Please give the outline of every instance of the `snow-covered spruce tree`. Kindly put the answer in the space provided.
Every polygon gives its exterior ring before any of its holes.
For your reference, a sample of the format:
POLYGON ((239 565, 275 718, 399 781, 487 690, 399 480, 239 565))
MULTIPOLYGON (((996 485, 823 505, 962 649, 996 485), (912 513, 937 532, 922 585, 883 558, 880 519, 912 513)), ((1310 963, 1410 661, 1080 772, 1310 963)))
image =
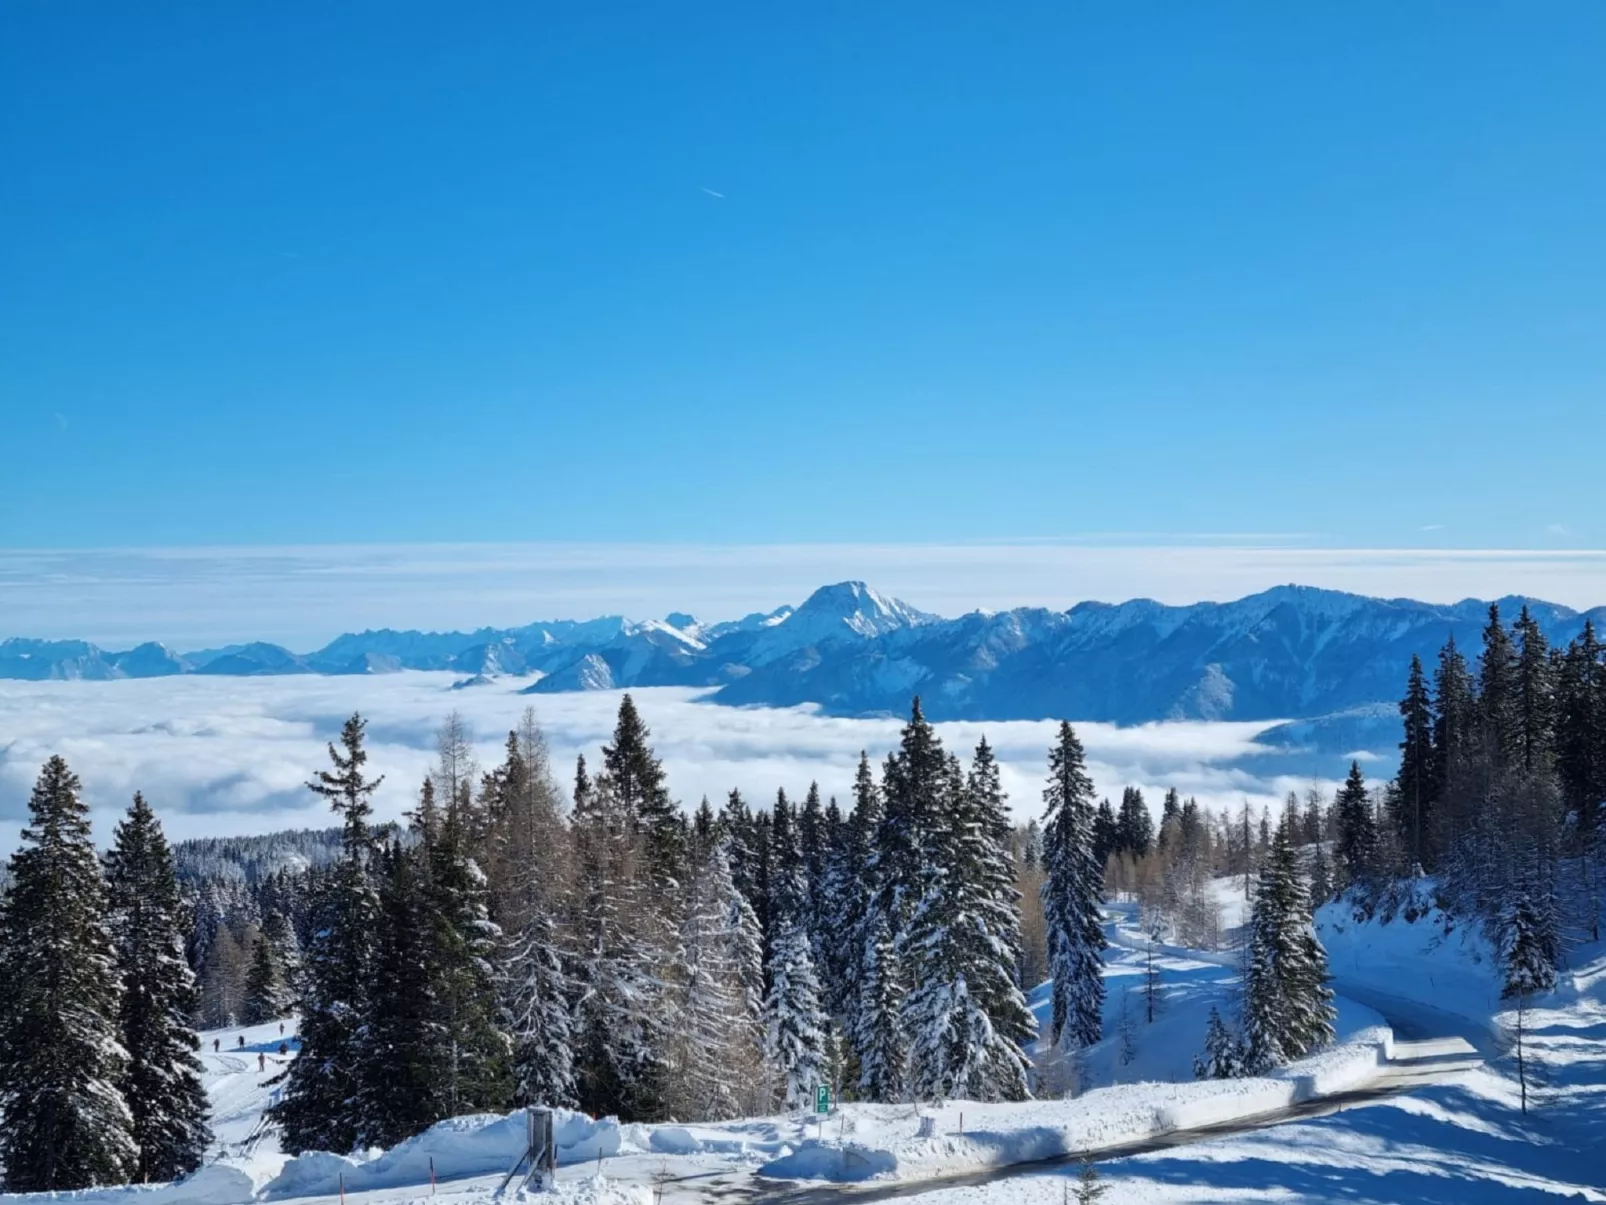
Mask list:
POLYGON ((912 917, 904 941, 913 986, 903 1004, 904 1026, 909 1035, 913 1091, 924 1099, 1018 1100, 1026 1097, 1026 1058, 1019 1041, 1000 1030, 993 1009, 1017 1032, 1031 1033, 1031 1018, 1014 979, 1019 942, 1007 849, 996 848, 995 815, 984 810, 989 792, 1002 805, 989 750, 982 744, 980 776, 967 783, 956 759, 950 759, 940 815, 926 844, 928 865, 927 892, 912 917))
POLYGON ((1037 1024, 1024 996, 1018 972, 1022 961, 1021 894, 1017 886, 1017 869, 1012 853, 1013 830, 998 765, 985 736, 977 746, 966 783, 966 797, 976 825, 976 868, 982 940, 978 945, 978 958, 970 973, 971 990, 978 993, 1001 1045, 993 1050, 988 1076, 1000 1092, 1000 1099, 1016 1099, 1001 1087, 1014 1081, 1013 1065, 1026 1045, 1037 1037, 1037 1024))
POLYGON ((648 743, 650 732, 642 720, 629 693, 621 698, 612 744, 603 749, 605 773, 622 808, 645 839, 644 852, 649 880, 660 892, 669 891, 682 880, 687 836, 684 819, 670 797, 662 765, 648 743))
POLYGON ((133 1119, 119 1087, 127 1072, 127 1056, 118 1034, 119 984, 116 953, 108 927, 102 870, 91 841, 88 810, 79 797, 80 782, 59 756, 46 761, 29 800, 30 820, 22 834, 24 845, 12 856, 0 925, 0 962, 5 971, 0 996, 0 1154, 8 1192, 56 1191, 127 1182, 138 1170, 139 1151, 133 1135, 133 1119))
POLYGON ((127 816, 118 826, 106 862, 107 896, 121 991, 119 1022, 128 1059, 120 1087, 132 1119, 132 1136, 140 1152, 134 1178, 143 1182, 170 1181, 185 1175, 198 1167, 211 1141, 207 1095, 202 1085, 198 1038, 191 1021, 198 1004, 198 986, 184 954, 184 911, 170 850, 159 822, 142 796, 136 793, 127 816))
POLYGON ((786 1111, 806 1107, 825 1073, 828 1020, 822 1008, 807 924, 806 876, 792 808, 781 791, 772 814, 770 903, 773 933, 768 969, 769 989, 765 1001, 765 1059, 776 1088, 778 1105, 786 1111))
POLYGON ((1092 848, 1093 784, 1086 772, 1084 751, 1070 724, 1062 721, 1056 743, 1049 755, 1049 783, 1045 790, 1044 853, 1047 875, 1042 891, 1053 990, 1050 1041, 1070 1049, 1091 1045, 1101 1038, 1104 991, 1103 972, 1105 941, 1101 921, 1102 868, 1094 861, 1092 848))
POLYGON ((1526 1054, 1525 1050, 1527 1001, 1535 994, 1551 990, 1556 981, 1549 926, 1543 910, 1535 901, 1535 890, 1525 886, 1515 892, 1500 917, 1500 953, 1504 976, 1502 998, 1517 1001, 1517 1024, 1515 1034, 1515 1046, 1523 1113, 1527 1110, 1526 1054))
POLYGON ((1432 703, 1420 657, 1412 655, 1406 692, 1399 705, 1403 729, 1400 769, 1396 781, 1399 806, 1393 814, 1399 827, 1397 834, 1409 868, 1431 869, 1435 864, 1428 834, 1435 829, 1432 736, 1433 724, 1432 703))
POLYGON ((512 1095, 510 1039, 500 1026, 499 994, 493 966, 502 939, 501 931, 489 920, 485 877, 468 849, 470 818, 461 800, 448 808, 437 839, 423 850, 428 862, 426 893, 432 924, 431 964, 436 975, 447 1051, 446 1116, 505 1108, 512 1095))
POLYGON ((314 932, 304 955, 299 1010, 300 1055, 290 1066, 280 1102, 270 1109, 269 1116, 282 1127, 282 1148, 293 1154, 315 1149, 343 1153, 352 1149, 359 1135, 359 1119, 353 1107, 362 1085, 360 1032, 374 979, 379 903, 369 869, 374 852, 370 827, 371 799, 383 778, 369 779, 364 768, 369 758, 363 744, 366 722, 356 713, 343 725, 339 747, 328 746, 333 769, 320 771, 308 788, 328 800, 343 822, 341 857, 330 869, 314 904, 314 932))
POLYGON ((573 1040, 570 1002, 574 988, 565 967, 556 918, 545 910, 532 913, 514 947, 510 970, 513 989, 510 995, 509 1023, 513 1044, 515 1106, 573 1107, 577 1100, 572 1044, 573 1040))
POLYGON ((1246 1074, 1242 1048, 1237 1038, 1226 1025, 1217 1009, 1212 1007, 1207 1028, 1204 1052, 1194 1060, 1194 1074, 1197 1079, 1220 1079, 1241 1077, 1246 1074))
POLYGON ((1334 1040, 1333 992, 1327 987, 1327 957, 1315 933, 1307 890, 1300 870, 1287 817, 1278 828, 1260 877, 1251 913, 1243 1007, 1243 1040, 1246 1069, 1255 1074, 1305 1055, 1334 1040))
POLYGON ((379 894, 373 987, 365 1003, 364 1021, 355 1039, 359 1052, 359 1080, 350 1109, 357 1123, 356 1145, 388 1147, 419 1133, 450 1112, 446 1092, 450 1076, 449 1046, 434 950, 434 917, 428 896, 426 857, 419 846, 408 848, 393 842, 376 859, 379 894))
POLYGON ((571 924, 575 945, 572 974, 578 1001, 574 1021, 574 1056, 579 1107, 595 1115, 656 1119, 661 1103, 663 1063, 661 1041, 666 1011, 654 953, 649 947, 643 839, 615 793, 609 776, 588 780, 577 778, 573 831, 577 875, 571 924))
POLYGON ((871 927, 864 938, 865 951, 861 964, 857 1012, 852 1037, 860 1069, 858 1090, 864 1100, 894 1104, 908 1098, 908 1052, 902 1018, 904 977, 886 917, 877 913, 871 917, 871 927))
POLYGON ((261 1024, 288 1015, 294 996, 289 986, 283 943, 288 927, 281 913, 272 910, 266 917, 256 936, 245 980, 245 994, 241 1009, 241 1022, 248 1025, 261 1024))
POLYGON ((1364 776, 1357 761, 1352 761, 1351 769, 1335 800, 1335 810, 1338 833, 1336 847, 1336 869, 1342 888, 1365 895, 1373 888, 1378 867, 1378 839, 1373 811, 1364 776))

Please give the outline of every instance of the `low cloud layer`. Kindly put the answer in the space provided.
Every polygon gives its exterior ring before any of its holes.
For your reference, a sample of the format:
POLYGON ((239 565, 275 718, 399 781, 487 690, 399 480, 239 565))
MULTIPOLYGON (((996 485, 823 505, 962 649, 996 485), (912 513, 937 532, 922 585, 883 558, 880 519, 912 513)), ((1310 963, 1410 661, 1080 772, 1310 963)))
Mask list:
MULTIPOLYGON (((579 752, 595 764, 611 732, 619 697, 615 691, 524 698, 511 682, 451 691, 451 674, 409 673, 380 677, 174 678, 105 682, 0 683, 0 851, 14 846, 38 767, 52 753, 61 753, 83 780, 101 840, 136 789, 146 793, 174 837, 245 834, 333 823, 328 808, 303 785, 328 760, 324 748, 354 709, 370 718, 371 767, 387 777, 376 800, 380 818, 395 819, 410 805, 434 755, 434 733, 447 712, 456 709, 472 728, 482 764, 495 764, 507 732, 531 703, 552 745, 555 769, 566 788, 579 752)), ((697 690, 658 688, 633 692, 678 799, 692 807, 705 793, 717 804, 732 786, 762 804, 780 787, 800 796, 812 781, 846 801, 861 748, 877 763, 896 744, 900 721, 825 717, 807 709, 732 709, 699 702, 697 690)), ((1311 781, 1269 773, 1254 738, 1267 724, 1183 722, 1120 728, 1105 724, 1077 724, 1098 791, 1117 796, 1124 785, 1141 785, 1155 807, 1167 785, 1214 807, 1270 803, 1311 781)), ((1001 760, 1004 783, 1019 817, 1039 814, 1046 755, 1057 725, 1047 722, 939 724, 944 743, 967 758, 984 732, 1001 760)))

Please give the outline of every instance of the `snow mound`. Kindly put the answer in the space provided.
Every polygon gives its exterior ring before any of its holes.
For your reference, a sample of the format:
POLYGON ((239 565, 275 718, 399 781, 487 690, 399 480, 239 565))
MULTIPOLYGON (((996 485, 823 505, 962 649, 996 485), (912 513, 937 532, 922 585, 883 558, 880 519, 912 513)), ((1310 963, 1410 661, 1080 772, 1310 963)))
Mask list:
POLYGON ((245 1171, 228 1164, 206 1164, 184 1180, 162 1184, 120 1186, 49 1193, 18 1195, 7 1194, 5 1199, 47 1201, 82 1205, 167 1205, 239 1205, 252 1199, 255 1187, 251 1178, 245 1171))
MULTIPOLYGON (((525 1151, 528 1121, 525 1112, 506 1115, 484 1114, 451 1118, 386 1151, 360 1156, 343 1156, 310 1151, 287 1161, 279 1174, 262 1189, 261 1198, 270 1200, 338 1193, 342 1179, 348 1192, 429 1184, 432 1166, 436 1179, 443 1181, 508 1171, 525 1151)), ((615 1155, 621 1148, 621 1128, 616 1118, 596 1120, 582 1113, 559 1109, 553 1121, 560 1165, 615 1155)))

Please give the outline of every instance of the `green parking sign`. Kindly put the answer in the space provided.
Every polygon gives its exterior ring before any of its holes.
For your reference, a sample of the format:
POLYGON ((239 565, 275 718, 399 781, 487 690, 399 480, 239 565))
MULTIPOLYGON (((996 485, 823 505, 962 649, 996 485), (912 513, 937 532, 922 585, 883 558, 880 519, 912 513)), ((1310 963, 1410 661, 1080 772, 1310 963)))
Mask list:
POLYGON ((815 1095, 815 1113, 820 1114, 828 1114, 831 1110, 831 1089, 829 1085, 821 1084, 816 1086, 815 1095))

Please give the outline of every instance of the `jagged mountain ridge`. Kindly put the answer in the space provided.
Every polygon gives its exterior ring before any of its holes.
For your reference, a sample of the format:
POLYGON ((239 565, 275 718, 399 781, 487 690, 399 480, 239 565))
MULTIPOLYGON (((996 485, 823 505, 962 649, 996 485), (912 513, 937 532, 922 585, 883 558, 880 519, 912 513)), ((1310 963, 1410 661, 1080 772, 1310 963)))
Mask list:
MULTIPOLYGON (((383 673, 403 669, 449 670, 470 675, 464 686, 506 675, 531 675, 530 694, 662 685, 713 687, 713 699, 729 705, 817 705, 834 715, 899 714, 918 692, 933 719, 1035 719, 1061 716, 1126 723, 1182 718, 1251 720, 1313 718, 1397 698, 1412 653, 1429 662, 1450 634, 1474 655, 1489 603, 1472 599, 1450 605, 1368 597, 1308 587, 1282 586, 1230 602, 1171 606, 1142 598, 1119 604, 1083 602, 1065 611, 1037 608, 972 613, 951 619, 926 614, 855 581, 821 587, 799 606, 707 626, 685 613, 640 623, 617 617, 535 623, 518 628, 439 633, 386 630, 347 634, 306 655, 262 642, 182 655, 152 643, 119 654, 81 641, 0 641, 0 677, 98 679, 185 673, 222 675, 383 673)), ((1572 639, 1588 617, 1606 625, 1606 606, 1584 613, 1538 600, 1509 597, 1498 601, 1508 622, 1526 604, 1554 644, 1572 639)))

